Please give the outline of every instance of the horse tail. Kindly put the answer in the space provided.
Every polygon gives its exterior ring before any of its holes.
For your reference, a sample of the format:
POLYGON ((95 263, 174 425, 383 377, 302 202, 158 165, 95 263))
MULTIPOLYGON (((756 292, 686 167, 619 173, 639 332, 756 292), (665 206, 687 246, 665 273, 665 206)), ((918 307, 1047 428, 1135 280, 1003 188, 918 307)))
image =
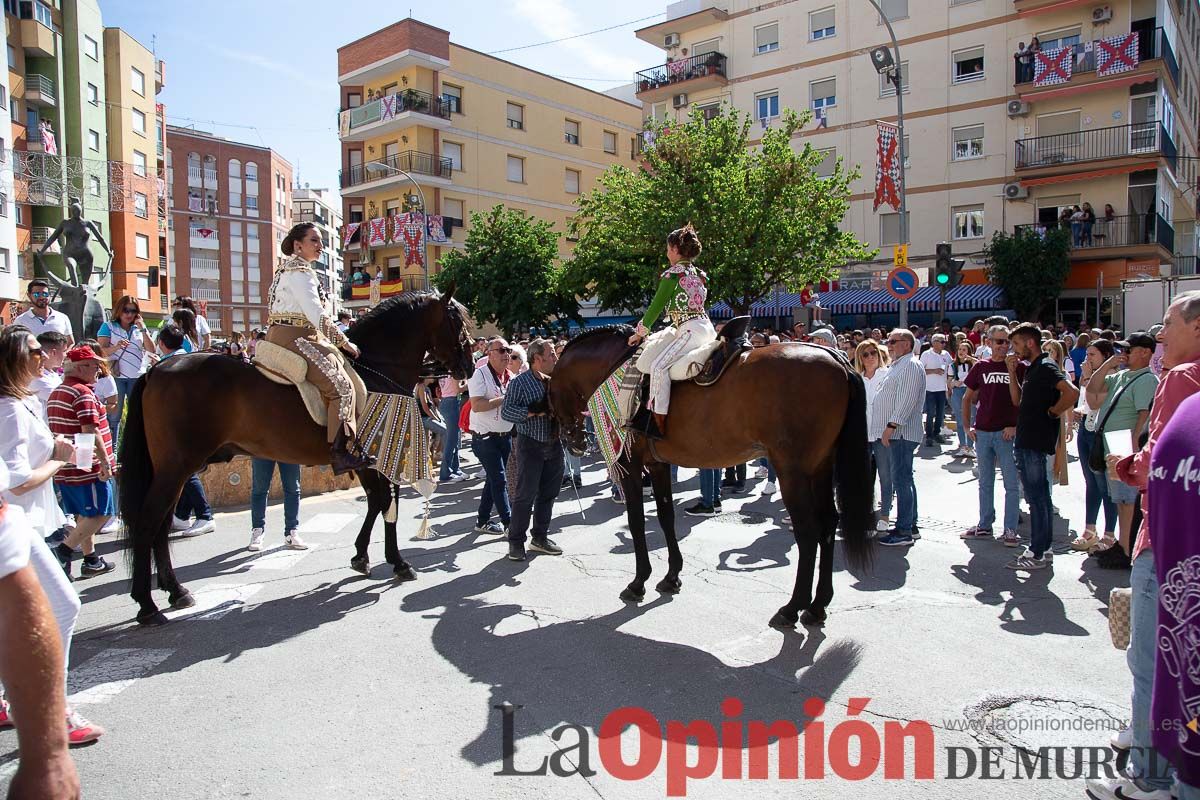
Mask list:
POLYGON ((847 558, 852 565, 863 568, 869 564, 873 551, 869 531, 873 524, 874 482, 871 475, 866 412, 866 391, 862 376, 852 369, 847 369, 849 396, 845 417, 836 442, 835 477, 843 539, 847 558))
MULTIPOLYGON (((139 522, 151 485, 154 475, 146 434, 143 407, 143 395, 150 372, 140 376, 127 397, 126 417, 121 429, 122 437, 118 460, 121 467, 118 475, 120 508, 126 538, 132 538, 140 528, 139 522)), ((132 547, 126 550, 132 554, 132 547)))

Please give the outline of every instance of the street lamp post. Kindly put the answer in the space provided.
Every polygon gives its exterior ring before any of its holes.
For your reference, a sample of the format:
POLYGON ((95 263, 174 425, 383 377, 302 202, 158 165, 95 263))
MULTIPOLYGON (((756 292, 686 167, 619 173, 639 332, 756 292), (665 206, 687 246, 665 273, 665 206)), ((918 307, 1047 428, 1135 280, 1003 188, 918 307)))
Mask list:
POLYGON ((428 245, 428 228, 427 209, 423 190, 419 183, 407 172, 393 165, 378 161, 371 161, 364 164, 364 169, 369 172, 382 172, 389 175, 400 174, 413 184, 418 193, 423 223, 426 226, 422 236, 422 258, 424 273, 424 289, 430 289, 429 276, 428 245))
MULTIPOLYGON (((899 239, 901 244, 908 244, 908 225, 906 207, 904 148, 904 120, 903 111, 901 62, 898 43, 890 21, 877 0, 868 0, 879 14, 887 29, 891 42, 891 53, 884 46, 871 50, 871 58, 878 72, 888 74, 888 79, 895 85, 896 93, 900 164, 899 175, 899 196, 900 202, 899 215, 899 239)), ((907 327, 908 300, 900 300, 899 305, 899 326, 907 327)))

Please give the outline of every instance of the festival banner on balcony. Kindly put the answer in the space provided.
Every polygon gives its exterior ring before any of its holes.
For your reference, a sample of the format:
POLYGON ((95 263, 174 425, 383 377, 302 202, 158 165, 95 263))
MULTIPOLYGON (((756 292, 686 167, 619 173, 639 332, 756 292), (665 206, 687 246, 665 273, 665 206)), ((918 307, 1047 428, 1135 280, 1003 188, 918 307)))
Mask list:
POLYGON ((430 215, 428 218, 428 235, 430 243, 443 244, 451 242, 445 231, 443 215, 430 215))
POLYGON ((348 247, 353 242, 355 235, 359 230, 361 223, 346 223, 343 227, 343 247, 348 247))
POLYGON ((380 102, 381 114, 381 121, 389 120, 394 118, 398 110, 399 100, 399 96, 394 94, 382 97, 380 102))
POLYGON ((350 110, 346 110, 339 113, 339 136, 342 138, 346 137, 350 131, 350 110))
POLYGON ((387 244, 387 218, 378 218, 369 220, 368 225, 368 235, 367 244, 372 247, 379 247, 387 244))
POLYGON ((900 204, 898 189, 900 162, 898 155, 899 142, 898 127, 880 121, 877 125, 877 167, 873 210, 877 211, 881 205, 886 204, 898 211, 900 204))
POLYGON ((1137 32, 1131 32, 1124 35, 1111 36, 1096 41, 1096 73, 1100 76, 1110 76, 1135 69, 1139 64, 1140 51, 1137 32))
POLYGON ((397 220, 403 219, 401 231, 405 253, 405 266, 424 267, 425 223, 424 214, 417 212, 410 212, 397 220))
POLYGON ((1064 84, 1070 81, 1073 73, 1073 46, 1068 46, 1035 53, 1034 76, 1034 86, 1042 86, 1064 84))

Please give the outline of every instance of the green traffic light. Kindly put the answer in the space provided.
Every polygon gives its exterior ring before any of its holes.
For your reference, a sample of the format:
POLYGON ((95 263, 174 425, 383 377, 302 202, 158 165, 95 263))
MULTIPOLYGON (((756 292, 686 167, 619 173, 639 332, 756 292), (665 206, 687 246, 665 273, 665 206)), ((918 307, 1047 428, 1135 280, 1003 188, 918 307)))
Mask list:
POLYGON ((936 279, 937 283, 941 285, 945 285, 949 283, 950 277, 947 273, 941 272, 936 275, 936 279))

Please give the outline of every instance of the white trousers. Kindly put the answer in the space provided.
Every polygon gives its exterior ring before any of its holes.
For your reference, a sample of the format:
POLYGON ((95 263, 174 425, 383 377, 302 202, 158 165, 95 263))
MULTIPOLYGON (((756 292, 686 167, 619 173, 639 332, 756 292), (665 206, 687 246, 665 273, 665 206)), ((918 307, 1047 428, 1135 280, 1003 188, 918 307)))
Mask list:
POLYGON ((81 606, 80 598, 65 574, 60 563, 38 532, 34 531, 30 556, 30 563, 33 567, 43 590, 47 597, 60 632, 64 654, 64 673, 69 667, 71 641, 81 606))
POLYGON ((637 363, 637 368, 650 376, 649 407, 652 412, 665 415, 668 411, 670 400, 671 380, 669 372, 672 365, 688 356, 694 351, 712 343, 716 338, 716 331, 707 317, 700 317, 686 321, 679 328, 669 327, 657 332, 651 336, 637 363))

